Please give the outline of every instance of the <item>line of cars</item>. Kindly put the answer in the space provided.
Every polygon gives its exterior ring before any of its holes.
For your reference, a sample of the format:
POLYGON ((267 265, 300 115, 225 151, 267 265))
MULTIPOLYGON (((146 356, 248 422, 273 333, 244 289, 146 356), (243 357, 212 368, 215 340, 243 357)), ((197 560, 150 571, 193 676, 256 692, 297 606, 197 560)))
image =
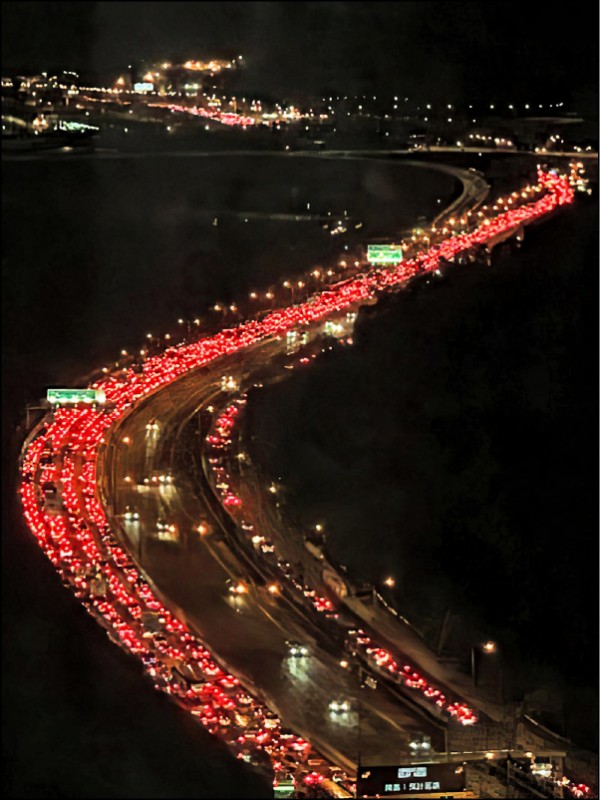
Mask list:
MULTIPOLYGON (((463 725, 473 725, 478 720, 475 712, 465 703, 458 699, 450 699, 438 688, 433 685, 411 665, 400 663, 400 656, 394 657, 391 652, 378 645, 374 639, 360 629, 351 631, 354 636, 347 652, 353 652, 363 663, 365 667, 402 686, 420 692, 423 698, 447 715, 456 719, 463 725)), ((231 515, 243 537, 252 536, 251 541, 257 540, 258 547, 254 548, 261 561, 266 561, 271 570, 278 570, 278 582, 285 583, 308 599, 316 611, 327 619, 334 621, 339 620, 338 609, 331 599, 322 596, 302 578, 289 562, 279 556, 272 542, 255 533, 255 524, 250 508, 241 515, 236 512, 231 515)), ((233 478, 225 464, 226 458, 235 465, 237 455, 232 452, 234 424, 241 419, 240 410, 246 403, 244 394, 217 416, 204 442, 209 449, 209 463, 217 489, 225 499, 232 490, 233 478)), ((329 710, 334 713, 348 712, 349 708, 344 708, 345 701, 333 700, 329 710)), ((290 646, 290 656, 304 655, 302 645, 295 643, 290 646)), ((376 679, 370 675, 366 678, 376 686, 376 679)), ((259 503, 251 503, 251 508, 259 507, 259 503)))
POLYGON ((98 457, 106 458, 110 427, 148 394, 166 386, 187 373, 272 336, 279 336, 294 327, 305 327, 335 311, 370 298, 379 289, 403 282, 424 269, 434 269, 440 256, 447 258, 508 226, 540 216, 572 199, 573 193, 566 178, 550 173, 540 173, 539 180, 544 195, 534 202, 508 209, 493 219, 485 219, 473 233, 453 235, 435 249, 386 272, 374 271, 350 281, 336 290, 319 291, 303 304, 274 310, 261 319, 251 320, 196 342, 169 347, 162 353, 148 357, 141 363, 95 381, 91 388, 104 390, 107 402, 103 409, 76 406, 57 408, 28 446, 22 461, 20 495, 27 524, 66 585, 70 586, 91 613, 109 630, 112 638, 141 659, 155 684, 201 720, 208 729, 222 736, 241 757, 262 753, 277 770, 288 756, 300 765, 310 752, 310 745, 299 737, 281 735, 279 726, 266 727, 268 709, 255 700, 251 715, 264 725, 253 738, 239 732, 228 714, 234 710, 229 705, 241 703, 241 696, 230 697, 222 687, 217 692, 204 688, 228 674, 218 666, 207 649, 162 604, 115 539, 99 495, 98 457), (145 637, 144 612, 158 612, 165 632, 145 637), (178 663, 202 671, 203 682, 188 683, 171 670, 178 663), (46 506, 47 495, 52 495, 52 483, 61 494, 59 507, 51 512, 46 506))

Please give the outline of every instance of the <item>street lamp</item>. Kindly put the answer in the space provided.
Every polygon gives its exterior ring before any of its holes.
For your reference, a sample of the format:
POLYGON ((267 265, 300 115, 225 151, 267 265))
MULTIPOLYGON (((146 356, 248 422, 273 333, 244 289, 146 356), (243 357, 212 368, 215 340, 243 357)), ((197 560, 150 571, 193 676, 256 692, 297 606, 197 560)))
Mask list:
POLYGON ((287 280, 283 282, 283 286, 286 288, 290 289, 291 293, 291 296, 292 304, 294 304, 294 284, 287 280))
POLYGON ((190 336, 190 322, 191 321, 180 318, 179 320, 178 318, 178 324, 182 326, 185 325, 186 332, 188 339, 190 336))
MULTIPOLYGON (((471 670, 473 685, 474 689, 477 686, 478 678, 479 677, 477 668, 478 666, 476 653, 476 649, 473 645, 471 648, 471 670)), ((479 650, 484 654, 489 655, 497 653, 497 644, 493 641, 489 640, 477 647, 477 653, 479 650)))

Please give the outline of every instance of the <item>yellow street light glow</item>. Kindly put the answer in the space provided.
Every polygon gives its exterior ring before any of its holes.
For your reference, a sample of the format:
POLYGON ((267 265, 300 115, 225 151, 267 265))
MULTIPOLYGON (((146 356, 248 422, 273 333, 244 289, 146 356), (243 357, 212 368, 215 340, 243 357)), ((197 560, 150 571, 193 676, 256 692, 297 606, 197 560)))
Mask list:
POLYGON ((277 488, 273 483, 268 489, 269 492, 273 494, 274 494, 277 492, 277 488))
POLYGON ((199 524, 197 528, 197 532, 202 536, 207 534, 208 532, 208 527, 206 523, 203 522, 199 524))
POLYGON ((349 666, 348 661, 344 660, 341 660, 339 663, 342 668, 346 668, 349 666))
POLYGON ((277 584, 270 584, 268 587, 269 594, 270 593, 274 595, 279 593, 279 588, 277 584))
POLYGON ((321 524, 316 524, 315 526, 315 530, 318 532, 322 532, 323 528, 323 525, 321 524))
POLYGON ((247 588, 243 583, 239 583, 235 588, 236 593, 239 594, 243 594, 248 592, 247 588))
POLYGON ((125 444, 129 444, 131 441, 130 437, 126 436, 122 439, 122 442, 125 444))
POLYGON ((384 580, 384 584, 389 587, 393 587, 395 584, 395 582, 394 578, 390 577, 388 577, 384 580))
POLYGON ((489 641, 483 644, 483 650, 487 653, 491 653, 495 652, 496 648, 496 644, 492 641, 489 641))
POLYGON ((126 356, 128 354, 126 350, 122 350, 121 353, 122 356, 126 356))

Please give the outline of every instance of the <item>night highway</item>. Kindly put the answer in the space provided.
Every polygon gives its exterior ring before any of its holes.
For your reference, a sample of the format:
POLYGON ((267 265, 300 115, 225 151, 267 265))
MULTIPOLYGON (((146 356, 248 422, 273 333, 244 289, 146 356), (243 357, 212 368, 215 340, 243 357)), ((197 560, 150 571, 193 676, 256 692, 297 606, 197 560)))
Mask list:
MULTIPOLYGON (((467 222, 470 212, 449 224, 468 227, 441 241, 394 270, 373 269, 328 288, 301 304, 270 312, 262 321, 246 321, 236 328, 150 356, 140 368, 121 368, 92 385, 99 407, 69 410, 59 398, 53 421, 44 422, 31 434, 23 459, 22 499, 28 521, 57 567, 66 569, 76 593, 106 627, 111 638, 142 659, 157 688, 167 692, 244 757, 260 766, 267 754, 277 778, 291 771, 296 780, 329 780, 336 769, 342 770, 338 791, 355 792, 356 764, 364 757, 383 761, 411 757, 411 743, 425 735, 432 753, 445 753, 447 746, 443 712, 469 726, 488 715, 501 719, 501 710, 479 695, 475 713, 464 701, 473 702, 466 684, 436 663, 408 628, 399 640, 393 624, 372 618, 373 638, 363 630, 358 605, 337 591, 336 605, 313 562, 285 534, 278 562, 260 557, 281 540, 280 519, 266 517, 259 498, 233 484, 219 457, 230 442, 231 428, 243 397, 231 404, 231 393, 252 385, 253 376, 265 373, 291 349, 288 332, 301 324, 303 347, 327 342, 319 334, 324 320, 350 342, 357 303, 371 300, 373 289, 405 283, 422 271, 436 271, 442 256, 447 259, 574 199, 568 178, 540 172, 537 185, 518 193, 524 204, 510 209, 511 200, 497 200, 506 209, 490 220, 467 222), (355 660, 362 646, 385 669, 382 676, 368 658, 355 660), (251 533, 258 559, 236 540, 251 533), (391 654, 373 637, 383 633, 392 646, 391 654), (400 683, 388 684, 385 671, 400 672, 400 683), (396 657, 415 660, 402 668, 392 658, 396 647, 396 657), (207 416, 216 415, 216 430, 202 422, 207 416), (219 656, 220 666, 211 661, 204 644, 219 656), (424 694, 417 701, 407 687, 424 694), (190 451, 197 468, 189 472, 190 451), (255 526, 261 533, 254 543, 255 526)), ((299 367, 311 361, 302 349, 299 360, 281 367, 299 367)))
POLYGON ((2 4, 2 81, 4 406, 3 795, 12 797, 523 798, 590 800, 598 795, 595 564, 593 393, 588 386, 596 339, 598 134, 597 45, 593 23, 494 4, 400 3, 34 3, 2 4))

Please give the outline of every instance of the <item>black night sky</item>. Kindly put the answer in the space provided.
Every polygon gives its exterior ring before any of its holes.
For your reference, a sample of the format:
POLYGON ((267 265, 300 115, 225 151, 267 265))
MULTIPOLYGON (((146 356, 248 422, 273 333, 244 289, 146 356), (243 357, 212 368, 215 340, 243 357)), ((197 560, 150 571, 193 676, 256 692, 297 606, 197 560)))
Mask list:
MULTIPOLYGON (((249 403, 255 423, 270 440, 265 466, 284 475, 295 514, 323 513, 331 522, 333 546, 350 549, 345 560, 375 582, 388 567, 404 580, 397 596, 423 626, 434 630, 449 605, 476 629, 511 643, 513 684, 541 706, 556 698, 554 724, 587 749, 597 748, 597 372, 597 193, 533 229, 519 252, 506 253, 493 269, 456 273, 437 287, 384 302, 380 317, 366 314, 356 332, 356 347, 324 357, 304 376, 270 387, 249 403)), ((8 797, 267 797, 270 787, 150 685, 137 662, 115 647, 64 586, 26 527, 15 493, 24 407, 42 397, 46 387, 69 382, 111 360, 123 346, 139 347, 150 323, 163 331, 220 300, 230 302, 309 267, 322 230, 305 236, 291 225, 265 245, 264 228, 231 224, 229 237, 212 227, 204 210, 213 202, 248 204, 253 196, 273 206, 288 199, 293 181, 276 166, 263 193, 266 169, 211 159, 81 157, 3 158, 3 627, 3 792, 8 797)), ((590 7, 508 2, 6 2, 2 4, 2 75, 69 69, 107 86, 132 63, 244 55, 237 88, 297 102, 326 94, 407 95, 418 103, 563 103, 597 127, 598 13, 590 7)), ((327 182, 332 194, 352 194, 342 168, 327 182)))

